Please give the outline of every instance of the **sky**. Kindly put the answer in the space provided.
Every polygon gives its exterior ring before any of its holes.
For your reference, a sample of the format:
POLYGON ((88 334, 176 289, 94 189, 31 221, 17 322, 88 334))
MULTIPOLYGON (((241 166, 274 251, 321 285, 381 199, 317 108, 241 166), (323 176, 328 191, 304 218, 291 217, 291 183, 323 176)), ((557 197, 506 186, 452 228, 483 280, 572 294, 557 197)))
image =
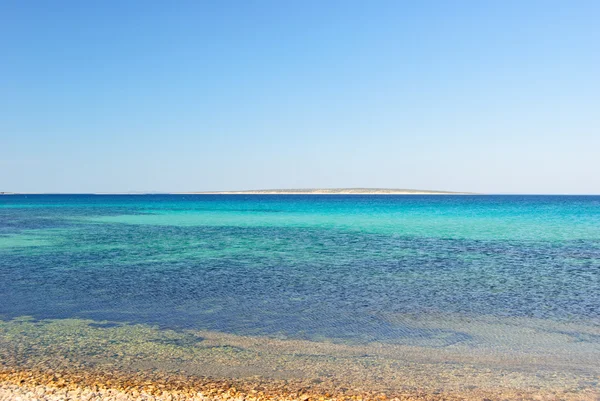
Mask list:
POLYGON ((192 191, 282 188, 376 187, 505 193, 600 194, 600 1, 574 1, 478 1, 228 0, 180 1, 51 1, 7 0, 0 2, 0 192, 65 192, 192 191))

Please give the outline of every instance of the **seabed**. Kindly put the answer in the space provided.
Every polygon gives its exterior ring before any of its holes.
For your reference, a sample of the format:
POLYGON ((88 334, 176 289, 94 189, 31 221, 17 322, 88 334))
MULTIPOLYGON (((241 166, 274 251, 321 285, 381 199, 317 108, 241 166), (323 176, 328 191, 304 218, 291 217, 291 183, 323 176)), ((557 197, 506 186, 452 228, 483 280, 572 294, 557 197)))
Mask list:
POLYGON ((377 343, 363 345, 245 336, 194 330, 173 331, 141 324, 127 324, 76 319, 38 320, 25 317, 0 322, 0 400, 245 400, 249 401, 278 400, 318 401, 333 400, 480 400, 535 400, 598 401, 600 396, 593 354, 587 362, 582 354, 577 361, 528 353, 492 353, 475 349, 470 353, 459 347, 422 347, 377 343))

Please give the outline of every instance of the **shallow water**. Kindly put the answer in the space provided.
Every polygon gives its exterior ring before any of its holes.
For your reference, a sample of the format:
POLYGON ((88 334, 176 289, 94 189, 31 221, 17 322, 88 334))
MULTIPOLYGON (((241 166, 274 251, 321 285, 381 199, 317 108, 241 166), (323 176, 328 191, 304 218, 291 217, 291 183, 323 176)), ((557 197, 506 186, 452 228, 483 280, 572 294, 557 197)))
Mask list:
MULTIPOLYGON (((60 322, 108 322, 119 327, 153 327, 159 331, 220 333, 238 338, 263 338, 268 341, 302 341, 348 347, 384 347, 392 360, 400 348, 408 365, 433 360, 442 365, 452 360, 454 370, 479 361, 487 369, 519 371, 530 385, 540 385, 535 373, 543 366, 596 389, 600 362, 600 196, 377 196, 161 195, 125 196, 67 195, 0 196, 0 317, 3 321, 3 347, 18 339, 7 334, 17 326, 35 336, 40 324, 24 324, 16 318, 24 316, 50 323, 55 341, 60 341, 60 322)), ((97 324, 98 331, 116 328, 97 324)))

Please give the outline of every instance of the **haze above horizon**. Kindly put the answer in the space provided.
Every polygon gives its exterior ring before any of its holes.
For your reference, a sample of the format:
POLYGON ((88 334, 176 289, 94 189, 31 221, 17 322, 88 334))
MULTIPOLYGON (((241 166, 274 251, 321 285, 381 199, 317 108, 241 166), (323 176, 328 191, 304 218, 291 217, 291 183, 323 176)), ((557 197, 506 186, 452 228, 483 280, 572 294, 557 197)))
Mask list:
POLYGON ((11 1, 0 3, 0 45, 3 51, 0 82, 0 192, 195 192, 271 188, 409 188, 486 193, 599 194, 600 148, 600 1, 459 2, 333 1, 278 2, 274 1, 168 2, 130 0, 90 3, 66 1, 47 3, 11 1))

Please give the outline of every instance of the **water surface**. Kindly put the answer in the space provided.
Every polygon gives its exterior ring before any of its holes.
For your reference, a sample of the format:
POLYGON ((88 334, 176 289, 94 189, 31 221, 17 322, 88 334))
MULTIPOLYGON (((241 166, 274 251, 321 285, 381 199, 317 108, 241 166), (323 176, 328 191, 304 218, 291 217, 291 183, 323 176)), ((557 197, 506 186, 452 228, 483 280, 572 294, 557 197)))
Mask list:
POLYGON ((458 364, 471 353, 512 359, 522 370, 534 356, 542 365, 573 373, 573 377, 592 377, 600 371, 600 225, 600 196, 413 196, 157 195, 114 196, 104 195, 17 195, 0 197, 0 318, 8 323, 29 315, 35 320, 49 319, 108 322, 113 325, 144 325, 162 330, 192 330, 268 340, 296 340, 354 347, 373 345, 407 347, 425 352, 452 352, 458 364))

